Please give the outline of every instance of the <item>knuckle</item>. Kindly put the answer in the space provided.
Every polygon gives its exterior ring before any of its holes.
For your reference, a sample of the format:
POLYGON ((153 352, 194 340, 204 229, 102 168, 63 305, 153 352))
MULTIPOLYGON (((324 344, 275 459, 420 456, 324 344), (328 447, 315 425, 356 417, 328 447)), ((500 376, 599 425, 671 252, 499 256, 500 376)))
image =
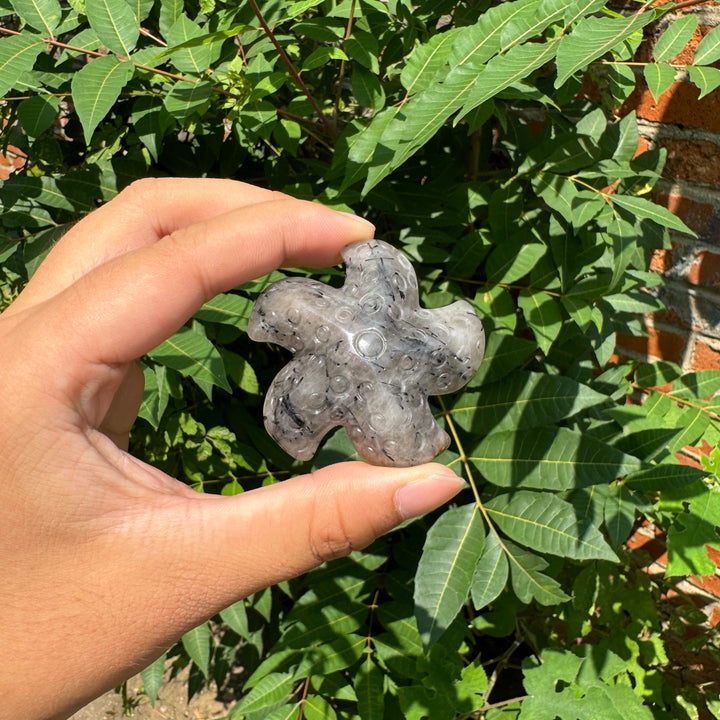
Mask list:
POLYGON ((313 514, 314 519, 310 526, 309 544, 312 553, 318 564, 344 557, 351 553, 356 548, 356 544, 348 531, 341 507, 339 507, 337 500, 328 506, 313 514))

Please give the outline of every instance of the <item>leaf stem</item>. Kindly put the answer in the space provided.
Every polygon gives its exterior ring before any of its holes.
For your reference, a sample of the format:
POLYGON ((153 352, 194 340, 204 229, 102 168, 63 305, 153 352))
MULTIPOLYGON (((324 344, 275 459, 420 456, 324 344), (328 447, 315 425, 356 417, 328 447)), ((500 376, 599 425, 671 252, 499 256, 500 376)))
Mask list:
POLYGON ((251 6, 262 28, 272 43, 294 79, 303 93, 305 95, 328 132, 333 133, 334 129, 332 123, 323 112, 285 51, 277 40, 273 32, 268 25, 257 4, 256 0, 249 0, 251 6))

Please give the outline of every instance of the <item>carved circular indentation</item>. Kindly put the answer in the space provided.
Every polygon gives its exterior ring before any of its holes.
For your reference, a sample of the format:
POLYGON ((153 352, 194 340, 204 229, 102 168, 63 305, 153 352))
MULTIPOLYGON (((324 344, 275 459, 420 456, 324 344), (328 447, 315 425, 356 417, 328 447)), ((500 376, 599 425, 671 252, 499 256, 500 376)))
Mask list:
POLYGON ((304 349, 305 345, 302 339, 298 337, 293 337, 288 347, 290 351, 294 353, 300 350, 304 349))
POLYGON ((295 307, 293 307, 288 310, 287 317, 288 322, 296 326, 300 321, 302 317, 300 310, 295 307))
POLYGON ((386 417, 381 413, 375 413, 370 416, 369 421, 369 425, 372 430, 376 432, 381 432, 386 426, 386 417))
POLYGON ((345 376, 339 375, 335 375, 330 380, 330 387, 332 391, 338 394, 346 393, 350 386, 350 382, 345 376))
POLYGON ((431 353, 430 358, 432 363, 435 367, 439 367, 445 364, 447 358, 445 353, 441 350, 436 350, 431 353))
POLYGON ((408 354, 402 356, 399 362, 399 368, 405 371, 408 371, 414 368, 416 361, 414 357, 408 354))
POLYGON ((309 408, 317 410, 322 408, 325 405, 326 399, 325 395, 319 392, 313 392, 307 399, 307 403, 309 408))
POLYGON ((437 384, 440 389, 444 389, 450 386, 452 379, 448 373, 442 373, 437 379, 437 384))
POLYGON ((392 284, 396 290, 401 293, 404 293, 407 287, 407 284, 404 278, 398 273, 394 273, 392 280, 392 284))
POLYGON ((322 325, 317 328, 315 333, 315 337, 319 342, 323 343, 327 342, 330 336, 330 329, 327 325, 322 325))
POLYGON ((361 299, 361 307, 363 311, 370 314, 376 312, 382 308, 385 304, 383 298, 378 294, 369 294, 361 299))
POLYGON ((354 346, 359 355, 366 358, 373 359, 378 357, 384 352, 386 345, 384 338, 377 330, 372 329, 361 332, 355 338, 354 346))
POLYGON ((336 310, 334 315, 336 320, 341 324, 345 324, 351 321, 353 316, 353 312, 349 308, 342 306, 336 310))

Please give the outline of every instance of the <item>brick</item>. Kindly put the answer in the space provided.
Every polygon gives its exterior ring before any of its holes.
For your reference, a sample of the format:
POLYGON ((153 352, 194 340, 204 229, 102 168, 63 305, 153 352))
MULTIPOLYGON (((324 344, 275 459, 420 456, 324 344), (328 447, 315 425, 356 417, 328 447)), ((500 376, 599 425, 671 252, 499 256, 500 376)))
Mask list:
POLYGON ((697 260, 691 266, 687 275, 687 281, 694 285, 712 285, 720 290, 720 254, 707 251, 700 251, 697 256, 697 260))
POLYGON ((716 209, 711 203, 702 203, 683 196, 677 193, 670 193, 654 192, 652 198, 657 203, 663 205, 680 218, 694 231, 704 237, 715 236, 720 243, 720 210, 716 209), (719 218, 718 223, 715 218, 719 218))
POLYGON ((672 254, 670 250, 661 249, 654 251, 651 259, 650 268, 653 271, 661 274, 667 271, 672 265, 672 254))
POLYGON ((639 337, 624 335, 618 335, 618 343, 619 347, 642 356, 648 359, 662 359, 681 364, 687 345, 687 337, 670 332, 650 327, 648 331, 648 337, 639 337))
POLYGON ((667 149, 667 160, 662 176, 672 180, 681 180, 712 185, 720 184, 720 146, 710 141, 696 139, 690 140, 665 137, 658 141, 659 145, 667 149))
POLYGON ((638 117, 649 121, 667 123, 689 127, 703 128, 714 132, 720 131, 720 90, 715 90, 699 100, 700 90, 691 82, 675 82, 656 102, 643 79, 639 78, 636 88, 625 103, 620 114, 624 114, 635 108, 638 117))
POLYGON ((693 370, 715 369, 720 370, 720 351, 713 348, 705 342, 698 340, 695 346, 693 358, 693 370))

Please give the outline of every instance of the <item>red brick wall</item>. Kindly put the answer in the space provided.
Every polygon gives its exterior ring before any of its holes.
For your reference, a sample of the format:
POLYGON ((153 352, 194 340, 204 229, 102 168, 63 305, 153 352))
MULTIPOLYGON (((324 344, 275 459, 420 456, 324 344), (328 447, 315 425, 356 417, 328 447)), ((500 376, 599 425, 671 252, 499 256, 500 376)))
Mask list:
MULTIPOLYGON (((658 252, 653 259, 653 269, 665 276, 667 283, 658 293, 668 309, 646 318, 648 339, 622 338, 622 344, 629 354, 645 359, 666 359, 679 363, 685 370, 720 369, 720 88, 699 99, 699 91, 681 72, 673 85, 656 102, 639 71, 637 88, 623 109, 636 109, 642 142, 650 147, 663 146, 667 151, 667 161, 662 179, 655 188, 654 198, 683 219, 698 235, 697 240, 672 231, 672 249, 658 252)), ((679 63, 691 63, 695 48, 704 35, 720 22, 720 7, 709 1, 669 14, 647 30, 645 40, 638 53, 638 61, 650 61, 654 42, 670 22, 682 14, 696 13, 700 25, 690 43, 673 61, 679 63)))

